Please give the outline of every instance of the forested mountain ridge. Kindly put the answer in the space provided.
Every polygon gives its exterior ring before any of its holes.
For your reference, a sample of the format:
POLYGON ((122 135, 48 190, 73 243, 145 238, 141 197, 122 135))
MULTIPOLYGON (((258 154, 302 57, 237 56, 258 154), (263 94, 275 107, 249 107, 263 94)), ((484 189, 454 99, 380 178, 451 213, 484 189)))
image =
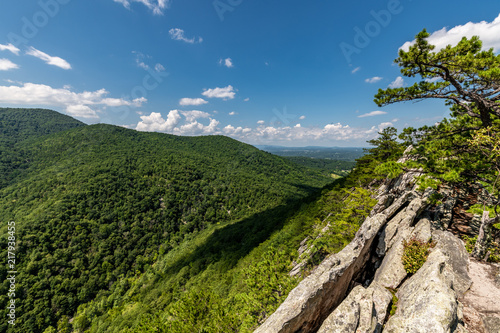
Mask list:
MULTIPOLYGON (((72 317, 79 305, 90 301, 101 291, 105 291, 122 279, 140 274, 162 256, 201 231, 232 223, 274 209, 284 212, 283 208, 317 191, 332 180, 316 172, 232 139, 220 136, 200 137, 181 137, 157 133, 144 133, 109 125, 86 125, 48 110, 24 110, 2 109, 2 156, 14 156, 16 151, 21 151, 20 160, 6 160, 3 165, 12 172, 2 173, 3 186, 0 190, 0 239, 2 255, 7 258, 7 221, 16 221, 16 236, 17 302, 17 324, 9 330, 15 332, 42 332, 65 317, 72 317)), ((278 219, 261 224, 252 236, 256 244, 265 240, 279 225, 278 219)), ((0 266, 0 300, 2 309, 6 309, 8 284, 6 266, 0 266)), ((2 322, 1 331, 6 331, 7 325, 2 322)))
POLYGON ((73 118, 53 111, 42 109, 24 109, 0 108, 0 173, 2 176, 0 179, 0 188, 8 184, 9 181, 25 169, 29 163, 30 157, 30 152, 21 149, 20 145, 23 141, 36 139, 42 136, 51 134, 77 127, 84 126, 85 124, 73 118))

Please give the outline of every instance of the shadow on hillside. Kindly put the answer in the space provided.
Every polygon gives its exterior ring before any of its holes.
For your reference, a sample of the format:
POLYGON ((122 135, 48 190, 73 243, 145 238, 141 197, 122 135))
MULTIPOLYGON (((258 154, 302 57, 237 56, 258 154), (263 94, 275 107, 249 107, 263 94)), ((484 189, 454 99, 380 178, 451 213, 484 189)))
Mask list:
POLYGON ((216 230, 207 238, 205 242, 188 255, 182 257, 164 269, 163 274, 170 275, 175 274, 183 268, 188 266, 195 269, 190 270, 189 278, 205 270, 211 264, 216 263, 220 270, 224 272, 232 268, 237 264, 239 260, 247 255, 255 248, 268 239, 275 232, 282 229, 287 219, 300 210, 301 206, 306 203, 310 203, 319 198, 324 190, 330 190, 335 186, 342 183, 344 179, 340 179, 319 189, 295 184, 296 187, 306 190, 310 193, 306 198, 291 200, 285 204, 254 215, 250 217, 216 230))

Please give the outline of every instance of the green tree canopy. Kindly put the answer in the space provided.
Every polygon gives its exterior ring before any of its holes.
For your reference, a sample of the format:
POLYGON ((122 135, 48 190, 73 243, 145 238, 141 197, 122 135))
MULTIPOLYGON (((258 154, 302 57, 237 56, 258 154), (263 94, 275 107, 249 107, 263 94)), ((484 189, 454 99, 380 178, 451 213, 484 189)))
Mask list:
POLYGON ((434 51, 435 46, 428 43, 429 34, 425 29, 416 35, 416 42, 407 51, 400 49, 399 56, 395 61, 401 68, 401 73, 407 77, 414 77, 420 75, 422 81, 416 83, 409 87, 380 89, 375 96, 375 102, 379 107, 403 101, 420 100, 432 98, 443 99, 452 106, 453 116, 465 115, 480 119, 482 127, 488 127, 493 124, 492 118, 500 118, 500 55, 495 55, 492 48, 486 51, 482 50, 482 43, 476 35, 469 40, 465 37, 455 46, 449 45, 438 51, 434 51))

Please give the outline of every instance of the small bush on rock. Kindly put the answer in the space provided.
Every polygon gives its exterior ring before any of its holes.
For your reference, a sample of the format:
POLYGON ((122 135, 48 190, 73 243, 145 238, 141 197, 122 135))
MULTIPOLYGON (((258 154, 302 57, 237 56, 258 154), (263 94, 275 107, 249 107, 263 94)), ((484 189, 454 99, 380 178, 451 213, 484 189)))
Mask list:
POLYGON ((408 241, 404 240, 403 242, 404 248, 404 252, 402 258, 403 265, 405 269, 408 274, 413 274, 418 271, 419 268, 423 266, 429 254, 431 248, 435 246, 435 243, 431 242, 423 242, 417 239, 412 239, 408 241))

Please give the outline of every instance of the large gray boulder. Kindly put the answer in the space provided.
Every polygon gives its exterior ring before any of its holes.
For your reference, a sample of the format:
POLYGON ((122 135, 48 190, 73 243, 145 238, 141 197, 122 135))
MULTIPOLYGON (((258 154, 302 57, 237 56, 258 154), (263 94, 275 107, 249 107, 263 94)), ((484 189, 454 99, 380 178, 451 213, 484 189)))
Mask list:
POLYGON ((460 240, 451 233, 446 231, 434 230, 432 233, 432 239, 436 244, 436 249, 438 249, 446 256, 448 265, 450 266, 453 273, 453 288, 459 298, 463 296, 466 291, 471 287, 472 282, 468 270, 470 262, 469 256, 462 241, 460 240))
POLYGON ((381 332, 389 305, 392 299, 392 294, 386 289, 374 282, 366 289, 361 286, 357 286, 350 292, 348 296, 323 323, 317 333, 331 333, 335 332, 356 333, 370 333, 381 332))
POLYGON ((454 272, 447 256, 439 249, 435 249, 429 256, 425 264, 409 279, 403 284, 396 294, 399 299, 395 315, 390 318, 386 324, 384 332, 389 333, 426 333, 430 332, 437 333, 442 333, 455 332, 461 319, 461 314, 459 310, 459 304, 457 295, 453 288, 453 280, 454 272))

